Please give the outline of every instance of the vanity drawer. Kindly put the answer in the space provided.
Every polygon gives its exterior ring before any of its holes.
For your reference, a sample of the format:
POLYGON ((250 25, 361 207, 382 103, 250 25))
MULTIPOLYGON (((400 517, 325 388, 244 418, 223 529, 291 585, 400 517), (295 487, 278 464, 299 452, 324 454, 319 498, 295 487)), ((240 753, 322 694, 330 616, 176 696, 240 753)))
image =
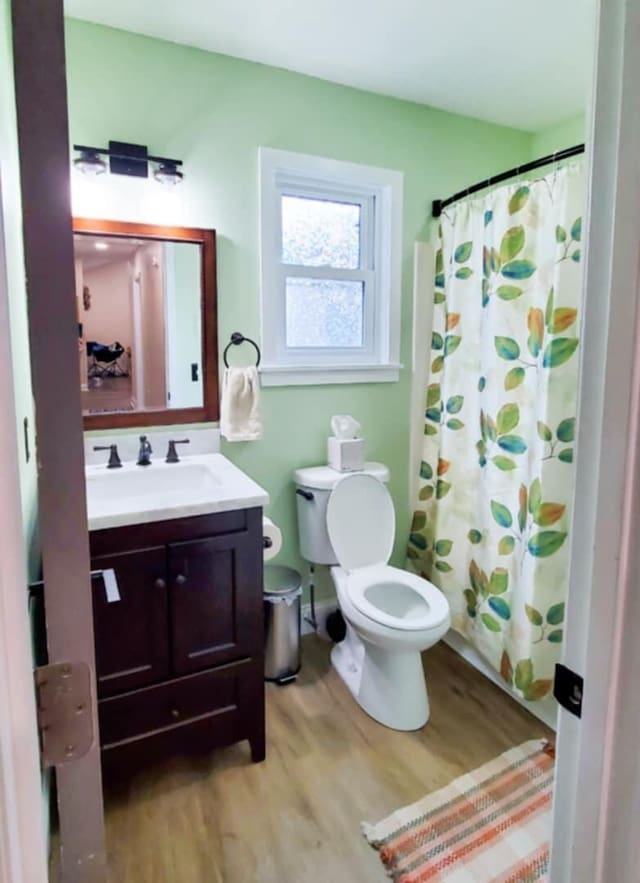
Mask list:
POLYGON ((164 683, 101 700, 98 707, 101 745, 103 749, 110 749, 121 743, 165 730, 178 729, 192 722, 236 711, 241 703, 243 682, 251 671, 250 660, 242 660, 232 664, 196 674, 174 679, 164 683))

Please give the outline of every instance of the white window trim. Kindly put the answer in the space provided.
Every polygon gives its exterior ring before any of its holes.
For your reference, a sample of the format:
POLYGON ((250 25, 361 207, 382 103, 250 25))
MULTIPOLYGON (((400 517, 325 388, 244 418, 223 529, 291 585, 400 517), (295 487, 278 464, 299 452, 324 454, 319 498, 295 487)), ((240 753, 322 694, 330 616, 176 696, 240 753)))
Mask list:
MULTIPOLYGON (((397 171, 328 159, 305 154, 259 147, 260 200, 260 295, 262 359, 260 369, 262 386, 378 382, 398 381, 400 369, 400 338, 403 174, 397 171), (300 178, 300 190, 322 189, 324 193, 333 188, 342 195, 353 189, 356 200, 361 202, 365 194, 375 208, 376 225, 367 243, 367 250, 375 256, 376 288, 372 313, 366 319, 375 330, 373 349, 360 353, 357 359, 351 354, 334 350, 288 351, 293 358, 283 358, 284 346, 283 310, 272 308, 282 294, 282 265, 280 260, 281 224, 280 199, 287 186, 282 186, 282 179, 295 183, 296 176, 300 178)), ((342 278, 351 274, 360 279, 369 269, 354 271, 339 271, 342 278)), ((289 275, 302 274, 303 268, 292 266, 286 270, 289 275)), ((313 276, 321 275, 323 271, 313 268, 313 276)), ((334 279, 336 271, 327 271, 334 279)))

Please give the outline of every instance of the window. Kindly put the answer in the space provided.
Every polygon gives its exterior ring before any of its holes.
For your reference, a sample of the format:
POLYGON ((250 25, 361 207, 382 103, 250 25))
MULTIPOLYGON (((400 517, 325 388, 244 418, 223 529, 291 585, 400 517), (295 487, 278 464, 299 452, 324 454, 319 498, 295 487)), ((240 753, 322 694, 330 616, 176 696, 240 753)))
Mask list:
POLYGON ((260 148, 261 203, 261 244, 262 384, 269 385, 386 381, 398 380, 402 173, 275 150, 260 148))

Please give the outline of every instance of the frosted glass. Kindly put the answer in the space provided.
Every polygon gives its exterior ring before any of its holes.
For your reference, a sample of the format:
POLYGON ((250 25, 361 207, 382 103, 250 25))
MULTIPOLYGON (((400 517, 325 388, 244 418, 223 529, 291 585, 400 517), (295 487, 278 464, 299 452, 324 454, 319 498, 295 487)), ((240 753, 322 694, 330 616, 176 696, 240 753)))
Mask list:
POLYGON ((350 203, 290 196, 282 196, 282 263, 308 266, 327 266, 344 269, 358 269, 360 265, 360 206, 350 203))
POLYGON ((363 343, 364 283, 360 281, 325 280, 289 276, 286 280, 286 342, 288 347, 323 347, 338 348, 361 347, 363 343))

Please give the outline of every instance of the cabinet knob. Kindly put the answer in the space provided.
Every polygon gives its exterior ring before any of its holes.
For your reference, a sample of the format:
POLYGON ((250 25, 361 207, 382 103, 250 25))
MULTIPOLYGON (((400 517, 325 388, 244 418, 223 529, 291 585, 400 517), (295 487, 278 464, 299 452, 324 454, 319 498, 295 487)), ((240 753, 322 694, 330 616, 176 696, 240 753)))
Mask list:
POLYGON ((164 579, 160 578, 158 578, 157 580, 156 578, 154 585, 156 589, 161 590, 165 589, 166 587, 166 583, 164 579))
POLYGON ((175 578, 175 583, 180 586, 184 585, 185 584, 187 580, 185 576, 181 574, 178 574, 175 578))
POLYGON ((180 717, 180 713, 178 709, 175 708, 171 710, 171 714, 172 718, 176 719, 180 717))

